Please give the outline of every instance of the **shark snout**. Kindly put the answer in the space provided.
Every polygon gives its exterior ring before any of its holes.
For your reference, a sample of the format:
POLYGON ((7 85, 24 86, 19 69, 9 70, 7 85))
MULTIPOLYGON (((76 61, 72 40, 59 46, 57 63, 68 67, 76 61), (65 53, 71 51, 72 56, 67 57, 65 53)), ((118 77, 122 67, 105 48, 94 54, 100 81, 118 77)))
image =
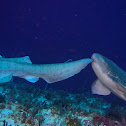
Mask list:
POLYGON ((97 56, 98 54, 97 53, 93 53, 91 57, 91 59, 94 61, 92 62, 96 62, 97 56))

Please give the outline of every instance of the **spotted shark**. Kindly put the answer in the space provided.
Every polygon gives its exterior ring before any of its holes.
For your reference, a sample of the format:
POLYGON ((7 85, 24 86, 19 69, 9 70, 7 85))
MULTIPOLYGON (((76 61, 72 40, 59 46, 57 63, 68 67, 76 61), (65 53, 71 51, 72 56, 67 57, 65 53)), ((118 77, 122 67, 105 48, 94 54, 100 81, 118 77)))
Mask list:
POLYGON ((63 63, 49 64, 33 64, 28 56, 16 58, 2 58, 2 56, 0 56, 0 83, 5 83, 11 81, 12 77, 14 76, 26 79, 28 81, 34 83, 38 81, 40 77, 41 78, 43 79, 48 83, 52 83, 56 82, 61 81, 68 78, 73 76, 78 73, 83 69, 90 63, 93 61, 89 58, 87 58, 75 61, 63 63))
POLYGON ((123 70, 118 66, 111 60, 97 53, 94 53, 91 58, 94 61, 90 64, 92 64, 92 67, 95 73, 98 78, 92 85, 92 92, 93 94, 104 95, 109 95, 111 92, 120 98, 126 101, 126 72, 123 70))

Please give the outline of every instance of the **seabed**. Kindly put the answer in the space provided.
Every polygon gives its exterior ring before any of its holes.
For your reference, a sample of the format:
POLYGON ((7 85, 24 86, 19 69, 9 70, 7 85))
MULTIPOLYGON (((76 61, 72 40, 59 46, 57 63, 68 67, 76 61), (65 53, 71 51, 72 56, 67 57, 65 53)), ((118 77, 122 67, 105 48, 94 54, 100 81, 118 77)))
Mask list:
POLYGON ((86 94, 74 94, 63 91, 62 90, 58 91, 50 89, 42 90, 44 89, 39 88, 32 84, 30 84, 19 82, 20 83, 8 82, 10 83, 0 84, 0 126, 126 126, 126 107, 122 107, 116 106, 112 111, 111 104, 106 102, 103 98, 98 98, 88 93, 86 94))

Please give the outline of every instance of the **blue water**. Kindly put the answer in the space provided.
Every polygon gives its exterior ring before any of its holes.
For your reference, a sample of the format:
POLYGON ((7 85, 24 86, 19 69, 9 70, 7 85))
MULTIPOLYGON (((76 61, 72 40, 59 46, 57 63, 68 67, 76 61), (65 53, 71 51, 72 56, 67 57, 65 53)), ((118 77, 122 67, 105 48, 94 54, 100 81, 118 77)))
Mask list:
MULTIPOLYGON (((57 0, 53 1, 46 1, 42 0, 34 1, 26 0, 28 1, 2 1, 0 5, 0 54, 4 57, 17 57, 24 56, 28 55, 34 64, 58 63, 68 61, 66 60, 72 59, 73 61, 78 59, 91 57, 92 53, 96 52, 101 54, 109 58, 117 64, 126 71, 126 21, 126 1, 122 0, 123 1, 113 0, 115 1, 106 0, 102 1, 86 0, 79 0, 61 1, 57 0)), ((48 88, 58 90, 62 89, 68 92, 78 93, 83 92, 87 92, 91 93, 91 85, 96 78, 95 74, 92 70, 91 65, 88 65, 85 70, 73 77, 63 81, 48 85, 48 88)), ((45 80, 40 79, 35 85, 43 89, 45 88, 46 84, 45 80)), ((109 96, 103 96, 109 102, 111 102, 118 98, 112 94, 109 96)), ((126 104, 123 100, 120 104, 122 105, 126 104)), ((20 81, 19 77, 14 79, 19 81, 20 81)), ((97 95, 96 95, 96 97, 102 97, 97 95)))

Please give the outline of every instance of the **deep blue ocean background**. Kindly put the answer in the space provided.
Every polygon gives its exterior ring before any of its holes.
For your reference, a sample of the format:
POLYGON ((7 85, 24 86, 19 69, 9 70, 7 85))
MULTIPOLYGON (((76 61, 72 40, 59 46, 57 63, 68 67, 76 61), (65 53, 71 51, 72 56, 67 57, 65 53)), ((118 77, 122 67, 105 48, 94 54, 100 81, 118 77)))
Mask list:
MULTIPOLYGON (((77 60, 90 57, 95 52, 99 53, 114 61, 119 66, 126 71, 126 0, 117 1, 119 0, 100 0, 96 1, 92 0, 71 0, 67 1, 61 0, 52 0, 46 1, 42 0, 32 1, 28 0, 26 1, 22 0, 20 1, 1 1, 0 6, 0 54, 4 57, 16 57, 29 56, 31 60, 34 64, 44 64, 59 63, 67 61, 68 59, 77 60)), ((96 78, 95 74, 92 70, 90 63, 87 68, 75 76, 66 80, 49 85, 48 88, 51 88, 55 90, 64 90, 70 92, 91 92, 90 86, 96 78)), ((43 89, 47 83, 44 80, 40 79, 35 85, 43 89)), ((118 98, 112 94, 109 96, 105 96, 106 100, 111 101, 118 98)), ((14 78, 14 81, 23 81, 19 78, 14 78)), ((24 80, 23 80, 25 82, 30 83, 24 80)))

